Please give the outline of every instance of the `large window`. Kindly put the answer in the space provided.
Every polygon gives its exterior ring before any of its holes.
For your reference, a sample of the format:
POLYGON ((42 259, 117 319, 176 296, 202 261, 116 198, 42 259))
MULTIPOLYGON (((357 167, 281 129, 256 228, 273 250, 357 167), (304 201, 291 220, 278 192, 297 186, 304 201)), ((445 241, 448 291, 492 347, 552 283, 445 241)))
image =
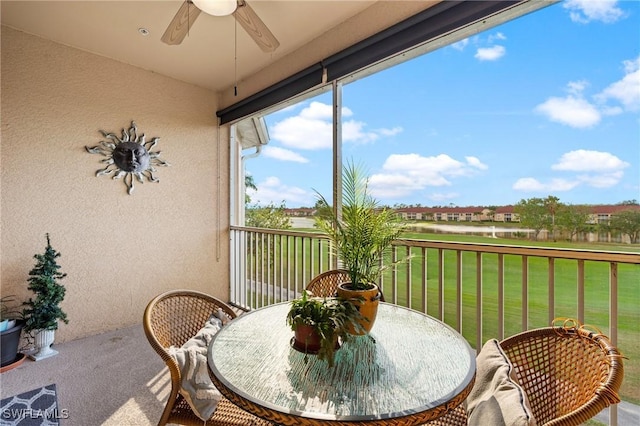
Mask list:
MULTIPOLYGON (((527 198, 554 196, 568 204, 613 204, 637 198, 640 155, 638 124, 640 105, 640 42, 636 36, 640 21, 640 2, 610 2, 597 11, 580 1, 568 1, 552 5, 476 34, 454 37, 455 42, 433 47, 429 52, 387 68, 365 76, 347 76, 338 86, 341 103, 341 152, 343 161, 351 159, 364 164, 370 172, 372 193, 386 206, 508 206, 527 198)), ((248 190, 252 205, 285 205, 289 208, 314 207, 317 190, 330 199, 334 180, 333 92, 315 93, 264 117, 269 130, 270 142, 259 150, 244 150, 244 169, 252 178, 257 190, 248 190)))

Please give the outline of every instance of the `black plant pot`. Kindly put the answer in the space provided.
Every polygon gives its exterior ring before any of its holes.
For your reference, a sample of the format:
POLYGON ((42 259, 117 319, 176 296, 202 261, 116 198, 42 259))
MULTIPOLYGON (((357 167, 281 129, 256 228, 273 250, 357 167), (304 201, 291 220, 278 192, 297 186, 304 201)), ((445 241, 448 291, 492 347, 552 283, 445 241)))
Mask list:
POLYGON ((0 332, 0 349, 1 355, 0 366, 3 367, 12 363, 17 359, 18 349, 20 341, 22 329, 24 325, 24 320, 17 320, 16 324, 13 328, 0 332))

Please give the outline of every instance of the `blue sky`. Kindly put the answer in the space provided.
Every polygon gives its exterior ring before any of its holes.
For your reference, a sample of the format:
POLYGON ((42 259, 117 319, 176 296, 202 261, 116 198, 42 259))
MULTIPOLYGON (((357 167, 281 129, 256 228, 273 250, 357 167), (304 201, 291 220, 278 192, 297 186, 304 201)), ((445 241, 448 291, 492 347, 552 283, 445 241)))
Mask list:
MULTIPOLYGON (((612 204, 631 199, 640 200, 640 1, 565 0, 487 31, 344 86, 343 95, 343 158, 363 164, 370 176, 370 191, 382 204, 479 206, 515 204, 522 199, 552 195, 569 204, 612 204)), ((246 172, 252 175, 259 191, 250 193, 253 204, 285 203, 287 207, 313 206, 318 191, 330 199, 332 185, 331 94, 323 94, 265 117, 271 139, 258 158, 246 161, 246 172)))

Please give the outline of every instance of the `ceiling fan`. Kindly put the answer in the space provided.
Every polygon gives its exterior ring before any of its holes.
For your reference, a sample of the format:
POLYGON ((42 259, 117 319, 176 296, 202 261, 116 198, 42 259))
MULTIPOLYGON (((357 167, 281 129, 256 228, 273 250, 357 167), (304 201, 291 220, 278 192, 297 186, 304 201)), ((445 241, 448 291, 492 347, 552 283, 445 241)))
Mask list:
POLYGON ((272 52, 279 46, 279 42, 264 23, 258 16, 245 0, 185 0, 172 20, 161 39, 165 43, 171 45, 177 45, 182 43, 190 28, 201 11, 218 16, 226 16, 232 14, 238 22, 262 50, 267 53, 272 52))

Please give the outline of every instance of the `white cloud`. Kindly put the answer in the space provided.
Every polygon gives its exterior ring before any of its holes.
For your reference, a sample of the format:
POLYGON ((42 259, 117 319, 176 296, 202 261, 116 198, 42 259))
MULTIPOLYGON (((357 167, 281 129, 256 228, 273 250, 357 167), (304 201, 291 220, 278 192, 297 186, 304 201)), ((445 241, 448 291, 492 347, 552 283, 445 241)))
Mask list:
POLYGON ((603 116, 619 115, 625 112, 633 112, 640 111, 640 56, 633 60, 628 60, 623 62, 625 74, 620 80, 611 84, 599 93, 593 96, 594 103, 588 101, 584 96, 585 91, 590 85, 586 80, 573 81, 568 83, 566 89, 569 94, 565 97, 550 97, 544 102, 535 107, 535 111, 546 116, 549 120, 577 128, 588 128, 597 125, 601 120, 603 116), (610 102, 619 103, 616 105, 607 104, 610 102))
POLYGON ((451 186, 453 178, 468 177, 478 174, 478 170, 484 170, 488 167, 475 157, 466 157, 465 162, 456 160, 445 154, 429 157, 425 157, 418 154, 395 154, 388 157, 383 166, 383 172, 371 175, 369 184, 372 195, 381 198, 398 198, 407 196, 417 191, 421 191, 427 187, 451 186))
MULTIPOLYGON (((313 101, 306 107, 301 111, 300 116, 311 120, 332 120, 333 110, 332 105, 320 103, 322 102, 313 101)), ((342 111, 342 117, 349 117, 353 115, 353 112, 348 108, 343 106, 342 111)))
POLYGON ((476 53, 474 57, 482 61, 492 61, 496 60, 500 58, 506 54, 506 49, 500 45, 496 45, 488 48, 478 48, 476 53))
POLYGON ((309 192, 294 186, 289 186, 282 183, 278 177, 270 177, 256 184, 258 191, 248 189, 247 193, 251 198, 251 203, 264 206, 272 203, 278 205, 283 201, 288 205, 311 205, 314 201, 314 196, 309 192))
POLYGON ((489 35, 487 39, 488 43, 493 43, 497 40, 506 40, 507 38, 503 33, 499 32, 491 35, 489 35))
POLYGON ((585 24, 594 21, 600 21, 606 23, 613 23, 624 17, 625 13, 617 6, 617 0, 567 0, 563 3, 563 7, 568 10, 572 21, 585 24))
POLYGON ((615 186, 619 183, 623 176, 623 171, 616 171, 616 172, 593 174, 595 175, 579 175, 578 178, 580 181, 586 185, 597 188, 607 188, 615 186))
MULTIPOLYGON (((369 189, 371 194, 377 198, 389 198, 387 199, 400 198, 410 196, 413 192, 418 191, 424 187, 412 176, 396 173, 398 174, 375 174, 370 176, 369 181, 369 189)), ((444 185, 445 183, 439 182, 438 184, 444 185)))
POLYGON ((552 97, 536 107, 535 111, 544 115, 552 121, 578 128, 588 128, 600 123, 601 115, 597 108, 581 97, 570 95, 565 98, 552 97))
POLYGON ((610 116, 619 115, 623 113, 624 111, 622 107, 616 106, 602 106, 601 108, 600 106, 600 111, 603 116, 610 116))
MULTIPOLYGON (((622 79, 611 84, 595 97, 600 102, 605 102, 611 100, 619 102, 626 111, 640 111, 640 56, 634 60, 624 61, 623 65, 626 73, 622 79)), ((617 107, 617 111, 620 111, 620 107, 617 107)))
POLYGON ((459 51, 463 51, 470 44, 477 47, 474 57, 481 61, 494 61, 499 59, 506 54, 506 48, 503 46, 495 43, 507 40, 507 38, 505 34, 501 32, 497 32, 486 36, 480 36, 478 35, 471 38, 466 38, 457 42, 452 44, 451 47, 459 51))
POLYGON ((272 146, 267 146, 263 148, 263 155, 266 157, 275 159, 283 161, 289 161, 301 163, 307 163, 310 161, 308 159, 290 150, 278 147, 272 146))
POLYGON ((629 163, 622 161, 612 153, 588 150, 574 150, 566 153, 562 155, 558 162, 551 166, 552 170, 571 171, 588 171, 601 172, 620 171, 629 166, 629 163))
POLYGON ((528 192, 556 192, 567 191, 572 189, 579 185, 579 181, 571 181, 563 179, 552 179, 546 183, 541 182, 534 178, 522 178, 517 180, 512 187, 513 189, 528 192))
POLYGON ((330 121, 325 121, 318 119, 311 119, 300 115, 298 116, 290 117, 276 123, 270 130, 271 138, 280 142, 287 147, 310 150, 326 149, 332 147, 332 126, 330 121))
POLYGON ((488 166, 482 163, 477 157, 467 156, 465 158, 470 166, 483 170, 489 169, 488 168, 488 166))
POLYGON ((623 169, 628 167, 629 163, 623 161, 611 153, 587 150, 575 150, 563 154, 557 162, 551 166, 552 170, 564 172, 577 172, 581 173, 569 179, 553 178, 545 183, 535 178, 530 177, 518 179, 513 185, 513 189, 528 192, 559 192, 571 190, 581 185, 585 185, 595 188, 609 188, 619 183, 623 176, 623 169))
POLYGON ((457 50, 462 51, 469 43, 469 38, 466 38, 452 44, 451 47, 452 47, 457 50))
POLYGON ((403 128, 398 126, 391 129, 378 129, 377 132, 384 136, 394 136, 397 134, 401 133, 403 130, 403 128))
MULTIPOLYGON (((332 106, 314 100, 297 115, 287 118, 274 124, 270 129, 271 139, 279 142, 286 147, 297 149, 311 150, 332 149, 332 106)), ((392 136, 402 131, 401 127, 386 129, 366 130, 367 123, 351 119, 342 121, 342 137, 344 143, 369 143, 377 140, 382 136, 392 136)), ((349 108, 343 107, 342 112, 343 119, 352 116, 353 112, 349 108)))
POLYGON ((366 143, 372 142, 378 139, 380 135, 373 131, 365 131, 366 124, 365 123, 353 120, 344 121, 342 125, 342 138, 343 142, 347 142, 366 143))
POLYGON ((589 85, 589 83, 585 80, 581 80, 577 81, 572 81, 567 84, 567 86, 566 91, 575 96, 581 96, 584 91, 589 85))

